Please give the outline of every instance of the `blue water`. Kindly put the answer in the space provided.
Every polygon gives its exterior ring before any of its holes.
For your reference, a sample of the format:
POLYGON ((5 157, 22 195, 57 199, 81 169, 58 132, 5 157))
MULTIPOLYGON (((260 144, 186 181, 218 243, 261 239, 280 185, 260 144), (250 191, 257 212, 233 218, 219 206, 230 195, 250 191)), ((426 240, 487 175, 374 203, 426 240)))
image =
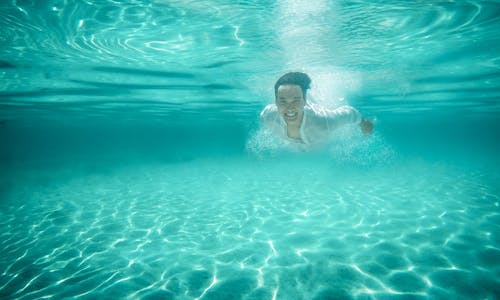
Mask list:
POLYGON ((494 1, 311 1, 293 0, 265 1, 72 1, 11 1, 0 3, 0 299, 498 299, 500 295, 500 61, 500 4, 494 1), (274 100, 273 83, 286 71, 306 71, 314 82, 308 99, 331 109, 349 103, 375 123, 375 133, 365 138, 356 127, 340 129, 324 147, 308 151, 291 148, 259 128, 259 112, 274 100))

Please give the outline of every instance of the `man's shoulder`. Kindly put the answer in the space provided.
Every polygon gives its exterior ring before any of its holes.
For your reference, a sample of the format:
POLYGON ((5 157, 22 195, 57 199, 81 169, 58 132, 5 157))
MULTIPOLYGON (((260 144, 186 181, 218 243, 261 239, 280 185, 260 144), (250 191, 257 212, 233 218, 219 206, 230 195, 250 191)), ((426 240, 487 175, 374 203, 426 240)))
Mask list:
POLYGON ((305 107, 304 109, 305 113, 309 116, 313 116, 319 118, 325 118, 329 117, 332 113, 332 110, 326 108, 317 104, 312 103, 308 103, 305 107))
POLYGON ((278 114, 278 110, 276 105, 274 104, 268 104, 262 111, 260 115, 261 115, 261 118, 265 118, 277 115, 278 114))
POLYGON ((273 104, 269 104, 264 107, 263 112, 266 112, 277 111, 277 107, 276 104, 272 103, 273 104))
POLYGON ((354 108, 348 105, 343 105, 333 109, 321 107, 315 109, 315 118, 327 124, 328 128, 335 128, 341 125, 350 124, 359 124, 362 118, 361 114, 354 108))
POLYGON ((316 116, 330 118, 334 118, 344 114, 349 113, 358 112, 352 107, 347 105, 343 105, 335 108, 324 107, 316 104, 309 104, 310 109, 316 116))

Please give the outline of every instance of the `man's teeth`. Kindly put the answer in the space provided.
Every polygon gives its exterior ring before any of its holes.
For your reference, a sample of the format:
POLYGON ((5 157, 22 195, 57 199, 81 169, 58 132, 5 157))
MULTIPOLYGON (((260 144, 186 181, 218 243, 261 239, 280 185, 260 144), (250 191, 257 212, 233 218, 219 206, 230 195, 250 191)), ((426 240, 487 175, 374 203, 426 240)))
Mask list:
POLYGON ((286 113, 284 114, 288 117, 292 117, 296 116, 296 113, 286 113))

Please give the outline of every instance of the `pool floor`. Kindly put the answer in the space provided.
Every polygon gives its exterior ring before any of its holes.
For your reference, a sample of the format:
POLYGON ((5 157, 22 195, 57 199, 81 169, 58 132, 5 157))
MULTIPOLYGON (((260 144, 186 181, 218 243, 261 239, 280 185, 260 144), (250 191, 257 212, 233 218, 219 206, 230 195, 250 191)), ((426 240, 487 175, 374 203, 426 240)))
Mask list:
POLYGON ((96 168, 76 166, 54 170, 32 169, 11 174, 2 202, 0 224, 0 297, 24 299, 118 299, 428 299, 493 299, 500 295, 500 248, 498 176, 495 172, 462 168, 444 163, 415 159, 388 166, 349 168, 330 161, 286 159, 196 159, 174 163, 140 164, 121 166, 112 165, 96 168))

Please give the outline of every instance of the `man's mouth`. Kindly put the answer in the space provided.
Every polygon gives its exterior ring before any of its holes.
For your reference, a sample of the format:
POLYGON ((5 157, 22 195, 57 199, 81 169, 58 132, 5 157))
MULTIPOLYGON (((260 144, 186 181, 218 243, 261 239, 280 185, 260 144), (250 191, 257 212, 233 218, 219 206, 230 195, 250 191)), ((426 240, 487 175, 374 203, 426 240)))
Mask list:
POLYGON ((286 113, 284 114, 285 118, 289 119, 293 119, 293 118, 297 117, 298 113, 296 112, 292 113, 286 113))

